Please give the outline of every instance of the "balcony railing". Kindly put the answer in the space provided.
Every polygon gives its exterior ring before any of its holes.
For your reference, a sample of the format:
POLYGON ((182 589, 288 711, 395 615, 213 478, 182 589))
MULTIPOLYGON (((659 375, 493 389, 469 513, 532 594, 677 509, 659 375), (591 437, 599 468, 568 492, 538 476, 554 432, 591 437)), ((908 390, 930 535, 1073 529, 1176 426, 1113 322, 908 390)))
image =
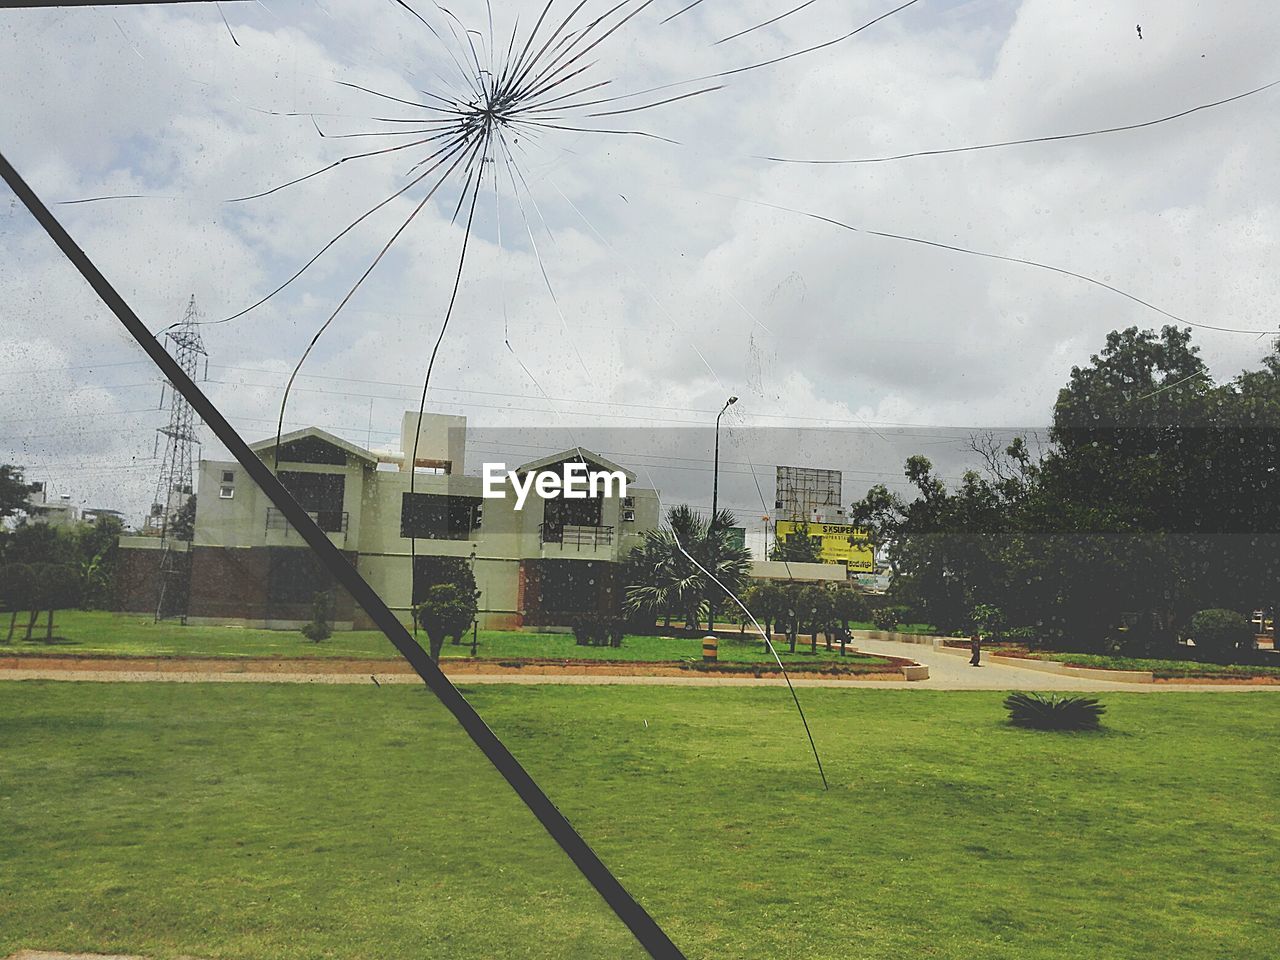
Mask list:
MULTIPOLYGON (((314 520, 323 532, 330 533, 340 533, 345 541, 348 528, 349 514, 345 511, 308 511, 308 516, 314 520)), ((284 530, 286 537, 294 532, 292 525, 281 511, 274 507, 268 507, 266 513, 266 531, 277 530, 284 530)))
POLYGON ((540 543, 558 543, 565 547, 572 546, 581 549, 585 547, 592 548, 612 545, 614 527, 607 526, 566 525, 542 523, 539 528, 540 543))

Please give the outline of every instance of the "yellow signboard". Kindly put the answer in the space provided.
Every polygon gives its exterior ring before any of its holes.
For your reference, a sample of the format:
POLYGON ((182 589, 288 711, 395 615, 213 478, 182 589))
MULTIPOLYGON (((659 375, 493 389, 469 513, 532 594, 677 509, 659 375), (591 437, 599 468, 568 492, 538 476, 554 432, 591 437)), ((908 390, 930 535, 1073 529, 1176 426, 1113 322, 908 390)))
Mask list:
POLYGON ((819 540, 819 555, 823 563, 843 563, 849 571, 857 573, 874 573, 874 553, 868 533, 865 529, 846 524, 810 523, 779 520, 776 525, 776 535, 779 540, 806 535, 811 539, 819 540))

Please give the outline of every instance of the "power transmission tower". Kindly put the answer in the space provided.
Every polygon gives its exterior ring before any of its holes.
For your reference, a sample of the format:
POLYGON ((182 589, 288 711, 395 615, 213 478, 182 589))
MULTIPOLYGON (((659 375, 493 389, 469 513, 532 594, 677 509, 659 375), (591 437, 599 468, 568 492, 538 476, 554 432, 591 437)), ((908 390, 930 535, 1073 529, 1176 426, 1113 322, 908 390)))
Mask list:
MULTIPOLYGON (((194 452, 199 443, 194 412, 183 395, 166 382, 162 395, 161 406, 168 402, 169 418, 167 425, 157 430, 156 445, 158 450, 160 438, 165 437, 165 451, 150 514, 144 522, 144 534, 160 537, 160 550, 156 620, 177 616, 185 623, 187 590, 185 581, 189 573, 191 528, 194 520, 189 515, 193 492, 194 452), (184 541, 187 548, 178 548, 176 544, 184 541)), ((207 374, 207 356, 198 327, 198 316, 193 293, 181 322, 165 331, 166 347, 189 377, 197 380, 197 368, 203 356, 207 374)))

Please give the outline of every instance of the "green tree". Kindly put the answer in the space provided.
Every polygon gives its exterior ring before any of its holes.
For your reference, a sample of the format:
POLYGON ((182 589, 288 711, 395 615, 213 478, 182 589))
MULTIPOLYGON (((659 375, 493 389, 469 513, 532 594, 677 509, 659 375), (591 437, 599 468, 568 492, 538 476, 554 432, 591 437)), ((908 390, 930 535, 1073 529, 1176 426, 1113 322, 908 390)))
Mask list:
POLYGON ((10 464, 0 464, 0 522, 25 511, 33 485, 25 481, 22 467, 10 464))
POLYGON ((87 609, 113 610, 118 608, 116 589, 116 577, 119 554, 119 538, 123 530, 123 524, 117 517, 103 516, 94 523, 83 526, 73 534, 73 549, 82 574, 84 589, 81 603, 87 609))
POLYGON ((0 567, 0 603, 10 615, 5 643, 12 642, 17 617, 19 613, 30 608, 33 586, 33 574, 30 566, 23 563, 7 563, 0 567))
POLYGON ((451 636, 458 640, 469 629, 477 614, 477 592, 455 583, 439 583, 427 588, 425 597, 415 608, 415 616, 428 635, 430 656, 434 660, 438 660, 445 639, 451 636))
POLYGON ((870 607, 865 596, 861 592, 849 585, 843 585, 832 591, 832 615, 846 630, 850 629, 851 622, 868 620, 870 613, 870 607))
POLYGON ((998 639, 1005 628, 1005 618, 1003 613, 999 608, 989 604, 979 604, 972 610, 971 617, 973 629, 977 631, 982 640, 989 641, 998 639))
POLYGON ((744 595, 744 602, 766 633, 771 637, 777 624, 784 618, 786 611, 786 599, 783 587, 776 582, 768 580, 762 580, 753 584, 744 595))
POLYGON ((45 639, 47 643, 53 640, 54 618, 56 610, 72 608, 79 604, 82 591, 82 582, 79 570, 74 565, 67 563, 39 563, 31 566, 31 585, 27 596, 31 611, 25 638, 31 640, 33 629, 40 611, 47 611, 45 639))
POLYGON ((174 514, 167 531, 168 535, 176 540, 189 541, 193 540, 197 506, 197 495, 193 494, 185 501, 174 514))
POLYGON ((42 563, 75 563, 77 559, 74 535, 40 522, 26 522, 14 529, 6 541, 5 559, 10 562, 33 564, 42 563))
POLYGON ((917 493, 910 501, 877 487, 851 509, 851 521, 868 528, 895 572, 895 594, 945 630, 964 629, 974 606, 987 603, 1002 610, 1011 626, 1030 628, 1052 646, 1090 650, 1122 649, 1147 655, 1170 647, 1195 610, 1212 607, 1247 609, 1273 602, 1280 585, 1280 369, 1280 342, 1256 369, 1216 386, 1185 330, 1167 326, 1159 332, 1132 328, 1110 334, 1102 351, 1072 373, 1055 404, 1046 453, 1034 458, 1021 437, 1002 449, 989 437, 973 442, 986 468, 968 472, 949 490, 923 456, 907 459, 904 472, 917 493))
POLYGON ((800 622, 802 629, 810 634, 811 642, 811 652, 816 653, 817 641, 817 634, 824 631, 828 633, 827 647, 830 647, 829 634, 834 618, 835 607, 831 590, 822 584, 810 583, 801 588, 798 597, 800 622))
POLYGON ((781 539, 776 539, 770 553, 770 560, 798 563, 822 563, 820 538, 810 536, 808 523, 801 523, 796 526, 794 531, 781 539))
MULTIPOLYGON (((624 608, 628 613, 643 612, 659 616, 682 615, 687 630, 698 630, 702 612, 724 596, 725 589, 737 595, 745 585, 750 561, 750 551, 733 543, 728 530, 737 524, 731 511, 720 511, 713 526, 703 516, 686 505, 678 505, 668 509, 665 527, 644 532, 644 543, 633 552, 636 562, 629 567, 631 575, 639 578, 626 586, 624 608)), ((708 630, 715 629, 708 612, 708 630)))

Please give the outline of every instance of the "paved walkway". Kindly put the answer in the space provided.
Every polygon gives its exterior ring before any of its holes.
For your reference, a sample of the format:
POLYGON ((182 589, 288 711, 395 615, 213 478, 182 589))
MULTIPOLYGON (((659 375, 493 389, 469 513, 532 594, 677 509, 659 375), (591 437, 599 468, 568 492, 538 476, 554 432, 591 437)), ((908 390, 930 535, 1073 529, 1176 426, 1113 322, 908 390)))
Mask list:
POLYGON ((1280 684, 1148 683, 1120 682, 1052 673, 991 662, 984 656, 982 665, 976 668, 969 665, 967 649, 953 654, 941 651, 931 645, 879 640, 861 639, 855 644, 859 652, 912 659, 929 667, 930 679, 909 684, 921 689, 976 690, 1033 690, 1089 692, 1118 690, 1141 692, 1211 691, 1222 692, 1249 690, 1280 692, 1280 684))

